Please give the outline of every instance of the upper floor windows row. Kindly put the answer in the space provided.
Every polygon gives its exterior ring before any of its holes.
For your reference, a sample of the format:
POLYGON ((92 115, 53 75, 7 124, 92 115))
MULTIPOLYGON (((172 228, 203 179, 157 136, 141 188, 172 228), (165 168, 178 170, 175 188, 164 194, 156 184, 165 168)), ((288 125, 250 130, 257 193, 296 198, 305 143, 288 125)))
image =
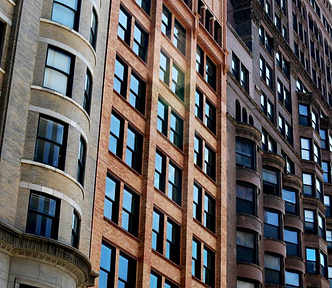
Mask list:
POLYGON ((240 63, 240 61, 238 57, 233 53, 232 56, 232 73, 233 75, 240 84, 241 88, 242 86, 246 92, 249 93, 249 73, 248 71, 242 63, 240 63))
POLYGON ((217 88, 216 83, 217 85, 217 70, 216 66, 213 62, 199 46, 197 46, 196 55, 196 70, 215 91, 217 88))

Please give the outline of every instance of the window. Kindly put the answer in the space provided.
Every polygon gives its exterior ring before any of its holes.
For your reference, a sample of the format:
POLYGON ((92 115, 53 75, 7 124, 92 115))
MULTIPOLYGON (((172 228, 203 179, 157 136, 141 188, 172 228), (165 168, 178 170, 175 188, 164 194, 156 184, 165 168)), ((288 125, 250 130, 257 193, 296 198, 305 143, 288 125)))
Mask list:
POLYGON ((179 288, 179 287, 168 280, 166 279, 165 281, 164 288, 179 288))
POLYGON ((273 40, 270 36, 261 25, 259 28, 259 35, 260 43, 263 45, 270 55, 272 54, 273 40))
POLYGON ((306 248, 306 272, 312 274, 317 274, 316 253, 316 249, 306 248))
POLYGON ((136 2, 149 16, 150 14, 150 7, 151 5, 150 0, 136 0, 136 2))
POLYGON ((142 114, 144 115, 145 111, 145 102, 146 84, 136 73, 132 72, 130 82, 130 92, 129 103, 134 107, 142 114))
POLYGON ((198 167, 202 168, 202 157, 203 153, 202 149, 203 145, 203 140, 196 134, 195 133, 194 144, 194 162, 198 167))
POLYGON ((114 282, 115 264, 115 252, 116 254, 115 248, 103 242, 101 246, 100 270, 99 275, 99 288, 106 288, 112 286, 114 282))
POLYGON ((204 52, 197 44, 196 57, 196 70, 200 75, 204 76, 204 52))
POLYGON ((327 278, 328 274, 327 276, 327 259, 326 255, 321 252, 320 253, 320 273, 323 277, 327 278))
POLYGON ((293 138, 292 127, 279 113, 278 121, 279 131, 285 138, 288 143, 292 145, 293 141, 293 138))
POLYGON ((285 228, 284 231, 284 240, 286 244, 286 249, 287 255, 294 256, 300 256, 299 245, 299 233, 290 229, 285 228))
POLYGON ((90 28, 90 39, 89 41, 93 48, 96 49, 97 33, 98 22, 97 19, 97 14, 94 8, 92 11, 92 14, 90 28))
POLYGON ((255 190, 253 187, 247 186, 237 183, 236 186, 236 211, 242 213, 250 214, 252 215, 256 215, 256 195, 255 190))
POLYGON ((277 29, 281 32, 281 21, 280 17, 276 14, 275 15, 274 23, 277 29))
POLYGON ((303 183, 303 191, 304 195, 309 196, 313 196, 313 175, 311 174, 303 173, 302 177, 303 183))
POLYGON ((163 192, 165 192, 165 188, 166 172, 165 174, 166 166, 166 157, 158 151, 156 151, 155 168, 155 177, 154 184, 155 188, 163 192))
POLYGON ((170 40, 171 37, 171 22, 172 16, 171 12, 167 9, 165 5, 163 5, 162 16, 162 20, 161 29, 162 33, 166 35, 170 40))
POLYGON ((278 99, 288 111, 290 113, 292 113, 291 94, 289 91, 279 78, 277 80, 277 89, 278 99))
POLYGON ((239 81, 240 79, 240 71, 239 73, 240 65, 240 61, 238 57, 233 53, 232 56, 232 73, 235 78, 239 81))
POLYGON ((194 183, 193 196, 193 218, 200 222, 201 222, 202 210, 202 189, 198 184, 194 183))
POLYGON ((330 169, 329 165, 330 166, 329 162, 323 161, 322 162, 322 168, 324 172, 323 177, 323 181, 326 183, 330 182, 330 169))
POLYGON ((60 202, 55 198, 47 197, 36 193, 36 192, 31 191, 30 196, 28 211, 26 228, 26 232, 37 235, 54 239, 57 239, 58 235, 58 227, 60 206, 60 202))
POLYGON ((256 288, 256 285, 254 283, 242 281, 243 280, 237 280, 237 284, 236 288, 256 288))
POLYGON ((254 148, 254 144, 250 141, 241 138, 237 138, 236 141, 236 165, 248 168, 255 169, 255 161, 254 148))
MULTIPOLYGON (((330 230, 326 230, 326 240, 328 248, 329 249, 331 249, 332 247, 332 231, 330 230)), ((331 274, 330 276, 332 276, 331 274)))
POLYGON ((6 24, 2 21, 0 21, 0 61, 1 61, 3 53, 4 40, 6 32, 6 24))
POLYGON ((127 81, 128 67, 117 55, 116 57, 115 63, 114 82, 113 87, 115 91, 121 95, 121 96, 126 97, 127 87, 127 81))
POLYGON ((247 93, 248 91, 249 93, 249 73, 247 69, 242 65, 241 66, 241 74, 240 83, 241 87, 243 87, 247 93))
POLYGON ((148 40, 148 34, 141 26, 136 23, 135 24, 134 30, 133 49, 134 53, 140 57, 144 62, 147 62, 148 40))
POLYGON ((318 130, 320 131, 321 144, 321 148, 325 150, 328 149, 327 133, 327 131, 323 129, 318 130))
POLYGON ((79 183, 83 185, 84 183, 85 162, 86 160, 86 144, 83 138, 81 137, 79 145, 78 162, 77 175, 77 179, 79 183))
POLYGON ((179 21, 175 19, 174 24, 174 34, 173 43, 180 51, 183 55, 185 55, 186 45, 186 31, 183 26, 179 23, 179 21))
POLYGON ((181 70, 176 64, 173 64, 172 77, 172 92, 176 95, 183 101, 184 101, 184 88, 185 74, 181 70))
POLYGON ((212 287, 214 287, 215 269, 215 255, 213 251, 204 246, 204 250, 203 252, 204 256, 203 263, 203 282, 209 286, 212 287))
POLYGON ((315 233, 315 216, 314 211, 310 210, 304 210, 305 222, 305 232, 315 233))
POLYGON ((271 170, 264 168, 263 169, 262 175, 263 181, 263 193, 268 194, 279 196, 280 196, 279 183, 279 173, 276 171, 271 170))
POLYGON ((123 137, 124 124, 124 120, 115 112, 113 111, 111 115, 110 135, 109 138, 109 150, 120 158, 122 158, 123 137))
POLYGON ((167 131, 168 113, 168 107, 166 103, 160 98, 158 100, 158 106, 157 125, 157 130, 163 134, 167 137, 167 131))
POLYGON ((285 282, 286 288, 293 288, 300 287, 300 275, 299 273, 289 272, 290 271, 285 271, 285 282))
POLYGON ((325 239, 325 220, 318 212, 318 235, 324 239, 325 239))
POLYGON ((160 275, 157 274, 152 271, 151 270, 150 277, 150 288, 161 288, 162 279, 160 275))
POLYGON ((215 231, 215 201, 212 197, 205 193, 204 198, 204 226, 214 233, 215 231))
POLYGON ((211 148, 206 145, 205 146, 205 159, 204 172, 210 177, 214 180, 215 180, 215 172, 216 168, 215 164, 216 160, 216 154, 211 148))
POLYGON ((322 184, 320 180, 316 178, 315 184, 316 186, 316 198, 321 199, 319 200, 323 201, 322 184))
POLYGON ((205 105, 205 126, 209 128, 215 135, 216 132, 216 109, 211 102, 207 99, 206 98, 205 105))
POLYGON ((321 161, 320 150, 315 142, 313 145, 313 151, 314 161, 320 165, 321 161))
POLYGON ((280 239, 280 218, 279 213, 266 210, 264 210, 264 237, 276 239, 280 239))
POLYGON ((85 111, 89 114, 90 114, 91 101, 92 93, 92 79, 91 74, 88 69, 86 73, 85 84, 85 89, 84 94, 83 107, 85 111))
POLYGON ((192 275, 199 279, 200 279, 201 261, 201 243, 197 240, 194 238, 193 237, 192 248, 192 275))
POLYGON ((54 0, 53 2, 53 6, 51 19, 56 22, 60 23, 72 29, 76 30, 78 29, 78 25, 79 11, 80 1, 78 0, 54 0))
POLYGON ((293 161, 291 161, 287 154, 282 150, 281 151, 281 155, 285 161, 284 173, 289 174, 294 174, 295 172, 295 166, 293 161))
POLYGON ((126 157, 126 164, 133 168, 133 169, 139 173, 141 173, 142 159, 143 136, 130 126, 128 124, 127 134, 127 138, 126 157))
POLYGON ((199 90, 196 87, 195 98, 195 116, 198 118, 202 121, 203 121, 203 93, 199 90))
POLYGON ((64 95, 71 96, 71 92, 73 79, 73 69, 74 63, 72 56, 65 52, 57 48, 49 47, 47 54, 47 58, 45 67, 44 74, 43 86, 50 89, 54 90, 64 95))
POLYGON ((178 204, 179 205, 181 205, 182 193, 182 171, 172 163, 169 163, 169 172, 168 191, 168 197, 178 204))
POLYGON ((301 158, 305 160, 311 160, 311 140, 306 138, 302 138, 301 136, 301 158))
POLYGON ((285 202, 285 209, 286 213, 294 214, 298 214, 297 199, 297 192, 284 188, 282 191, 282 197, 285 202))
POLYGON ((105 196, 104 209, 104 216, 111 220, 112 221, 117 224, 118 222, 119 199, 120 187, 120 182, 112 176, 111 175, 107 175, 106 182, 105 196))
MULTIPOLYGON (((164 54, 162 51, 160 54, 160 61, 159 78, 167 85, 169 85, 169 81, 170 65, 170 61, 169 57, 164 54)), ((176 75, 172 76, 174 77, 178 76, 176 75)))
POLYGON ((272 74, 272 70, 268 64, 266 63, 265 58, 264 60, 261 56, 260 61, 260 76, 264 81, 269 88, 272 89, 273 89, 272 74))
POLYGON ((171 114, 170 134, 170 141, 175 145, 182 150, 183 148, 183 121, 176 113, 172 111, 171 114))
POLYGON ((274 106, 270 100, 267 97, 263 92, 261 95, 261 108, 264 113, 271 122, 274 123, 274 106))
POLYGON ((136 260, 135 260, 124 253, 120 252, 119 260, 118 277, 118 287, 135 287, 136 285, 136 260))
POLYGON ((209 57, 206 57, 206 75, 205 79, 208 84, 215 90, 216 90, 216 76, 217 78, 216 71, 216 66, 209 57))
POLYGON ((179 226, 169 219, 167 221, 167 227, 166 248, 166 258, 176 263, 177 264, 179 264, 180 260, 180 226, 179 226))
POLYGON ((80 223, 80 219, 78 214, 75 209, 73 213, 72 226, 71 244, 74 248, 78 248, 79 242, 79 237, 80 223))
POLYGON ((40 116, 39 119, 38 129, 36 143, 34 159, 36 161, 44 163, 63 170, 64 169, 65 155, 66 150, 67 128, 65 124, 56 121, 52 119, 45 118, 44 116, 40 116))
POLYGON ((157 210, 155 208, 153 211, 153 217, 152 236, 152 248, 162 254, 163 252, 163 237, 164 215, 157 210))
POLYGON ((129 13, 121 6, 120 7, 119 17, 118 28, 118 37, 119 37, 125 42, 129 45, 130 45, 130 37, 131 21, 131 17, 129 13))
POLYGON ((266 129, 262 129, 262 148, 263 150, 268 152, 275 153, 277 152, 277 144, 275 140, 264 130, 266 129))
POLYGON ((325 212, 325 216, 329 218, 331 218, 331 211, 330 196, 324 195, 324 204, 326 208, 325 212))
POLYGON ((253 234, 238 230, 237 233, 237 240, 236 244, 237 250, 237 261, 240 262, 252 263, 256 264, 257 260, 256 261, 257 256, 256 247, 256 236, 253 234))
POLYGON ((122 224, 122 228, 123 228, 130 233, 137 237, 138 235, 138 225, 140 201, 139 196, 135 193, 131 191, 125 186, 124 190, 123 191, 122 224))
POLYGON ((312 128, 313 128, 318 131, 317 115, 313 110, 311 113, 312 128))
POLYGON ((281 284, 281 258, 276 256, 268 255, 270 254, 265 254, 265 282, 278 285, 281 284))

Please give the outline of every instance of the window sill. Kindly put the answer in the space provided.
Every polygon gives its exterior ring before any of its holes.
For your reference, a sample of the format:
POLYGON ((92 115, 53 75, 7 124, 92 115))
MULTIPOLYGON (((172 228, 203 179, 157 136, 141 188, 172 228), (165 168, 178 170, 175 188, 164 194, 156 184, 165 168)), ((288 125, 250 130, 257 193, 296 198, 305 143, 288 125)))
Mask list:
MULTIPOLYGON (((146 62, 135 53, 132 48, 131 45, 126 42, 117 35, 117 38, 120 43, 121 43, 130 50, 130 54, 131 52, 140 62, 146 66, 147 69, 148 67, 148 63, 146 62)), ((124 59, 124 57, 121 57, 128 66, 130 66, 124 59)), ((148 59, 148 54, 147 57, 148 59)))
MULTIPOLYGON (((154 190, 161 195, 166 199, 167 199, 167 201, 173 205, 175 205, 175 207, 179 209, 182 214, 183 210, 183 207, 181 206, 166 195, 163 191, 160 190, 155 187, 154 186, 154 190)), ((182 195, 180 196, 183 196, 183 192, 182 195)), ((177 221, 176 221, 177 223, 179 222, 177 221)), ((183 200, 182 198, 181 200, 183 200)))
MULTIPOLYGON (((200 79, 201 77, 201 79, 213 93, 214 94, 218 96, 219 96, 216 88, 215 90, 205 79, 200 73, 196 71, 196 76, 197 74, 200 79)), ((203 91, 203 89, 199 89, 202 91, 203 91)), ((204 92, 203 94, 206 96, 206 95, 204 92)), ((213 103, 212 100, 211 102, 213 103)), ((196 84, 197 86, 197 83, 196 84)))
POLYGON ((218 140, 218 138, 215 133, 206 126, 202 120, 195 115, 196 120, 197 119, 201 126, 203 126, 214 139, 215 137, 215 140, 218 140))
MULTIPOLYGON (((167 258, 165 257, 167 256, 165 256, 159 252, 151 248, 152 252, 153 253, 160 257, 164 260, 168 262, 170 264, 176 268, 180 270, 182 270, 181 266, 179 265, 181 264, 177 264, 171 260, 167 258)), ((181 263, 181 258, 180 261, 181 263)), ((181 252, 180 253, 181 255, 181 252)))
MULTIPOLYGON (((167 136, 162 133, 157 129, 157 134, 159 135, 169 143, 180 153, 184 156, 185 156, 185 153, 182 151, 184 150, 182 150, 172 142, 171 142, 167 136)), ((173 162, 173 158, 171 157, 167 154, 170 159, 172 159, 173 162)))
POLYGON ((213 184, 217 185, 217 180, 215 180, 208 175, 204 172, 203 168, 199 167, 198 165, 194 164, 195 167, 206 177, 212 182, 213 182, 213 184))
MULTIPOLYGON (((105 216, 103 214, 103 220, 111 225, 115 227, 120 231, 124 233, 134 240, 138 242, 139 243, 140 241, 139 236, 137 237, 132 234, 128 231, 123 228, 116 223, 111 220, 105 216)), ((140 224, 139 222, 138 226, 140 224)))
MULTIPOLYGON (((213 232, 202 224, 201 222, 194 218, 193 217, 193 221, 196 223, 207 232, 212 236, 216 238, 217 237, 216 233, 213 232)), ((192 234, 195 235, 195 233, 192 234)))
MULTIPOLYGON (((158 75, 159 83, 161 83, 168 91, 168 92, 175 96, 175 97, 179 102, 180 103, 182 104, 183 108, 187 108, 185 106, 185 104, 184 100, 183 100, 177 95, 173 92, 169 86, 170 85, 166 83, 161 79, 160 79, 158 75)), ((174 106, 169 105, 172 107, 174 106)))
POLYGON ((210 288, 214 286, 210 286, 202 281, 202 280, 193 275, 192 274, 192 279, 200 284, 200 286, 201 286, 205 287, 210 288))
MULTIPOLYGON (((170 38, 169 38, 162 32, 160 32, 162 36, 163 39, 169 42, 169 44, 171 44, 182 58, 183 58, 183 61, 187 61, 187 59, 186 55, 183 54, 173 43, 170 38)), ((173 61, 174 63, 174 60, 172 57, 173 61)), ((174 37, 173 35, 172 39, 174 37)), ((187 44, 186 47, 187 49, 187 44)), ((163 50, 165 50, 164 48, 163 50)), ((185 68, 184 70, 186 70, 185 68)), ((174 30, 174 27, 173 28, 174 30)), ((162 45, 161 46, 162 48, 162 45)))

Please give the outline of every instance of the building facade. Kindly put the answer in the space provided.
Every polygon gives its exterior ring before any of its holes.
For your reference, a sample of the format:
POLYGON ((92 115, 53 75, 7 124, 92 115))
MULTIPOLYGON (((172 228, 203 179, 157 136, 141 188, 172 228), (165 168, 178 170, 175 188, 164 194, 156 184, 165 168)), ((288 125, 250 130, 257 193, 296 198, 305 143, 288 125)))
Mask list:
POLYGON ((1 47, 0 90, 0 223, 0 287, 13 288, 51 287, 64 288, 92 286, 97 275, 91 270, 90 249, 93 201, 103 81, 105 51, 106 47, 109 1, 92 0, 84 1, 36 0, 32 1, 14 0, 1 0, 0 5, 0 33, 1 47))
POLYGON ((329 1, 302 0, 278 0, 242 1, 230 0, 228 4, 228 34, 229 68, 227 80, 228 140, 228 253, 228 269, 228 287, 246 288, 269 287, 332 287, 332 253, 331 230, 332 226, 330 205, 331 191, 331 147, 332 142, 331 125, 332 112, 331 108, 332 30, 332 8, 329 1))
POLYGON ((105 78, 97 172, 92 239, 92 252, 91 259, 93 270, 100 274, 94 287, 226 287, 226 238, 227 192, 226 158, 226 57, 226 1, 186 1, 112 0, 110 12, 108 47, 105 70, 105 78))

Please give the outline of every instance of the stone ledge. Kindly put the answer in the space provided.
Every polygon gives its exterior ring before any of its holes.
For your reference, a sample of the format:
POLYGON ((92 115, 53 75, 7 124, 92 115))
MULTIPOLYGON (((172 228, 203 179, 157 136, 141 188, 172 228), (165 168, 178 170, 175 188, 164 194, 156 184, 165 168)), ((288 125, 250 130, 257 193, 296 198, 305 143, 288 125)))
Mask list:
POLYGON ((0 221, 0 250, 9 255, 21 258, 29 258, 36 261, 44 262, 63 270, 74 277, 79 287, 89 287, 94 285, 94 280, 99 275, 91 270, 91 264, 87 257, 77 250, 69 246, 63 244, 55 240, 30 234, 24 233, 0 221))

